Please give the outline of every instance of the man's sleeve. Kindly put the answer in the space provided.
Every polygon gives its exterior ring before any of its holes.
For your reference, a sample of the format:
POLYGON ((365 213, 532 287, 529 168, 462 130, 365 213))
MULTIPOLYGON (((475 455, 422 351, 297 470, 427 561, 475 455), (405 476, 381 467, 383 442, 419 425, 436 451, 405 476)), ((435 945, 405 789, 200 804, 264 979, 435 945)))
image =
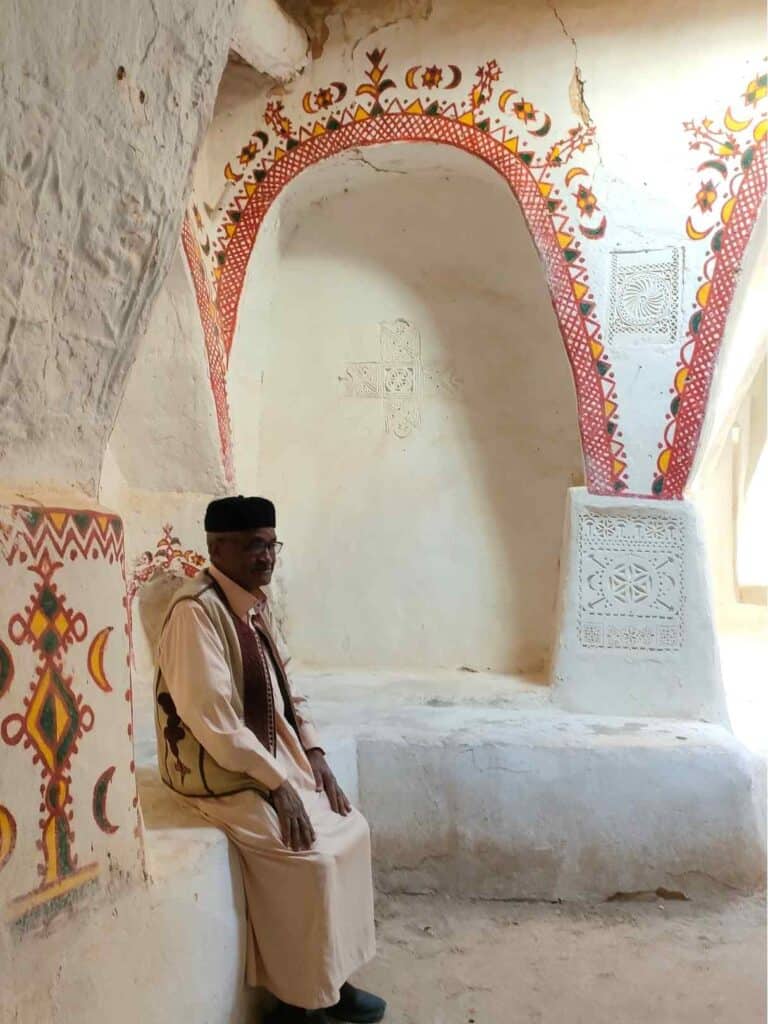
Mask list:
POLYGON ((184 601, 174 609, 161 637, 159 648, 159 664, 166 684, 182 720, 202 746, 219 765, 230 771, 247 774, 270 791, 278 787, 287 779, 276 760, 238 716, 232 704, 232 678, 221 641, 205 611, 195 601, 184 601))
POLYGON ((265 619, 275 643, 286 674, 296 715, 300 739, 305 750, 318 749, 323 750, 316 727, 311 717, 307 699, 296 690, 293 684, 290 671, 291 657, 280 631, 272 615, 271 608, 267 605, 265 619))

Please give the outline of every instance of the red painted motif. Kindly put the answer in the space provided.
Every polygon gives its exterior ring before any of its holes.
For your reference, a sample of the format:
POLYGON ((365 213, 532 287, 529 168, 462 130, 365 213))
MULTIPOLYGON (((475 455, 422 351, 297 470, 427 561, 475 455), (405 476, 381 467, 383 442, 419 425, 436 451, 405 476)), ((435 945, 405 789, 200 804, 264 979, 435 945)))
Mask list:
POLYGON ((162 535, 157 542, 154 551, 145 551, 135 562, 128 585, 128 597, 131 602, 139 589, 158 574, 163 573, 190 578, 194 577, 206 563, 205 557, 192 549, 183 549, 172 525, 168 523, 163 526, 162 535))

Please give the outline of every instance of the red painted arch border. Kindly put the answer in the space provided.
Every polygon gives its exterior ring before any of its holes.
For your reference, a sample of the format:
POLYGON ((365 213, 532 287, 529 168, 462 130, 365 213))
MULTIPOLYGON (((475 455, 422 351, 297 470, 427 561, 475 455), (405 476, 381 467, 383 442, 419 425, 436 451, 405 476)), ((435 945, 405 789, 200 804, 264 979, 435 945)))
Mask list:
MULTIPOLYGON (((588 488, 592 493, 609 495, 623 492, 626 486, 626 466, 623 447, 617 427, 617 407, 614 378, 600 340, 600 326, 594 315, 594 300, 588 285, 585 262, 565 215, 550 210, 544 189, 525 162, 492 133, 454 118, 389 110, 310 135, 277 156, 258 184, 252 182, 247 194, 235 199, 237 216, 232 228, 217 286, 215 305, 219 324, 204 324, 208 352, 218 365, 210 370, 214 394, 226 395, 219 377, 221 345, 229 353, 235 333, 238 307, 253 246, 267 212, 284 187, 308 167, 349 149, 390 143, 428 142, 452 146, 478 157, 504 177, 519 204, 540 257, 576 387, 579 421, 588 488)), ((231 460, 230 438, 221 433, 224 457, 231 460)), ((199 302, 202 293, 196 282, 199 302)))
POLYGON ((697 453, 717 359, 725 331, 745 252, 752 236, 767 189, 766 162, 766 145, 764 141, 754 146, 754 156, 740 183, 731 216, 717 237, 717 249, 706 258, 702 280, 709 282, 706 304, 691 317, 682 353, 681 372, 686 373, 684 385, 665 432, 663 447, 668 457, 666 472, 657 474, 652 487, 654 495, 663 499, 682 499, 697 453), (686 349, 691 350, 690 358, 685 357, 686 349))
POLYGON ((234 486, 233 447, 226 381, 227 355, 223 345, 218 312, 214 294, 199 246, 191 225, 189 215, 185 215, 182 226, 181 239, 191 276, 202 327, 208 364, 209 380, 213 397, 218 427, 223 468, 226 482, 234 486))

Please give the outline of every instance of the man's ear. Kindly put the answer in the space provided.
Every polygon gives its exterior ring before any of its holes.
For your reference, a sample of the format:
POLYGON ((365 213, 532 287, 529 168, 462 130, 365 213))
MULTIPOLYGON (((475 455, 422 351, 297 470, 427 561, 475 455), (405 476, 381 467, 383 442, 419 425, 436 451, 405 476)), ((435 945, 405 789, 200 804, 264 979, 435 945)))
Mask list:
POLYGON ((213 534, 208 534, 206 538, 207 542, 207 547, 210 561, 213 562, 217 556, 220 542, 218 537, 213 534))

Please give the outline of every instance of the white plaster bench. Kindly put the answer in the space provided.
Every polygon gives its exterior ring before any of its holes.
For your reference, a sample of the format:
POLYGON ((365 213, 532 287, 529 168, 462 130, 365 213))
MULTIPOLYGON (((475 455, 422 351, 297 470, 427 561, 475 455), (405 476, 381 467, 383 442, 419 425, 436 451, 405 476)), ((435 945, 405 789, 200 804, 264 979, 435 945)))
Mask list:
MULTIPOLYGON (((764 885, 764 765, 723 728, 689 721, 573 715, 549 704, 549 688, 493 676, 441 677, 363 673, 305 673, 296 680, 309 697, 330 759, 341 782, 372 824, 377 885, 384 890, 441 892, 486 898, 605 898, 616 892, 666 888, 685 889, 686 880, 701 880, 751 891, 764 885)), ((182 810, 167 796, 171 817, 164 832, 172 836, 182 810)), ((155 810, 142 798, 148 822, 157 821, 158 782, 151 789, 155 810)))
POLYGON ((348 780, 372 826, 377 886, 386 891, 431 891, 482 898, 604 899, 618 892, 696 888, 705 883, 753 891, 765 884, 765 765, 722 727, 689 721, 576 715, 549 704, 549 688, 498 677, 406 678, 381 674, 349 673, 302 676, 297 682, 310 699, 322 734, 341 776, 348 780))
MULTIPOLYGON (((309 673, 296 676, 300 689, 308 695, 330 759, 342 785, 368 816, 373 832, 376 882, 380 891, 433 892, 492 899, 605 899, 618 892, 655 890, 658 886, 690 893, 704 885, 753 890, 764 884, 764 764, 720 727, 685 721, 578 716, 551 706, 548 688, 494 676, 414 676, 364 673, 309 673)), ((239 872, 224 835, 189 813, 160 783, 154 761, 154 741, 145 737, 136 744, 153 908, 152 933, 147 935, 148 983, 183 963, 184 993, 176 993, 194 1012, 164 1019, 204 1019, 216 1024, 252 1021, 252 1006, 242 994, 243 908, 239 872)), ((154 1006, 141 1021, 162 1020, 154 1006)))

